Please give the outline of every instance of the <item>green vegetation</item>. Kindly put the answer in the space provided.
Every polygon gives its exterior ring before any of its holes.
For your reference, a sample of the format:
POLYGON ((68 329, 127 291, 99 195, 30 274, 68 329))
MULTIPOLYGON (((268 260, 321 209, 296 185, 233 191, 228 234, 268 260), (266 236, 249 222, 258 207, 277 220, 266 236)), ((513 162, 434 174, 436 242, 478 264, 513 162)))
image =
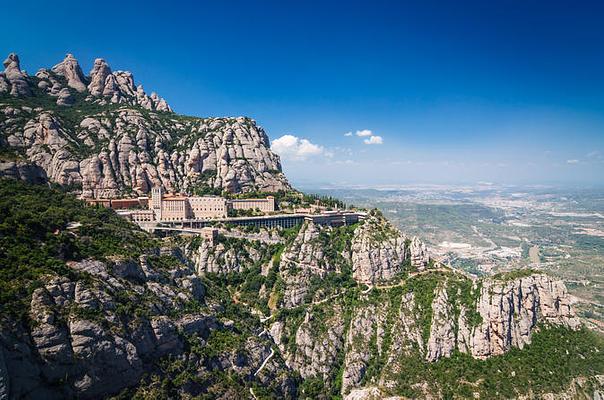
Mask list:
POLYGON ((91 258, 102 260, 109 256, 118 255, 129 258, 137 257, 148 249, 157 246, 157 241, 109 209, 86 206, 84 202, 60 191, 43 186, 28 185, 14 180, 0 179, 0 308, 2 315, 17 318, 23 317, 32 291, 41 285, 47 275, 57 275, 66 276, 72 279, 85 279, 85 274, 78 273, 66 266, 67 261, 91 258))
POLYGON ((400 358, 399 363, 402 368, 398 372, 385 371, 397 384, 392 393, 412 397, 423 397, 414 385, 419 382, 426 382, 432 392, 445 399, 473 397, 473 393, 480 393, 480 398, 491 399, 500 399, 516 397, 521 394, 538 394, 563 391, 568 386, 573 378, 580 376, 591 376, 604 373, 604 339, 595 333, 585 329, 574 331, 565 328, 542 326, 540 330, 533 335, 532 343, 523 349, 514 348, 503 355, 492 357, 486 360, 477 360, 468 355, 457 352, 450 358, 446 358, 434 363, 427 363, 418 355, 400 358))
POLYGON ((436 274, 430 274, 428 275, 418 276, 410 278, 405 282, 404 288, 405 292, 409 292, 413 293, 417 310, 417 314, 419 318, 418 324, 421 328, 422 338, 426 343, 430 335, 430 332, 433 312, 432 309, 432 303, 434 299, 436 289, 442 280, 442 277, 436 274))
MULTIPOLYGON (((454 323, 457 324, 462 306, 465 310, 466 318, 470 327, 479 326, 482 322, 482 317, 476 309, 477 302, 482 288, 482 283, 480 280, 473 288, 473 282, 469 279, 457 276, 452 276, 447 280, 446 285, 447 295, 449 303, 451 303, 453 307, 454 323)), ((456 325, 456 333, 458 327, 456 325)))
POLYGON ((506 282, 522 278, 525 278, 542 272, 537 270, 528 268, 518 269, 510 271, 502 272, 493 275, 493 279, 496 280, 506 282))
POLYGON ((316 239, 318 246, 323 252, 324 256, 320 263, 329 264, 345 275, 352 274, 352 268, 348 260, 343 255, 344 252, 350 251, 351 247, 352 238, 355 230, 359 224, 354 224, 333 228, 327 228, 321 230, 317 239, 316 239))
MULTIPOLYGON (((371 233, 370 240, 374 243, 378 244, 392 239, 398 237, 400 233, 386 220, 381 212, 377 209, 374 209, 369 212, 370 216, 376 218, 370 218, 365 221, 366 228, 371 233)), ((407 238, 405 241, 405 247, 408 248, 412 242, 407 238)))
MULTIPOLYGON (((277 283, 278 260, 266 276, 261 275, 262 266, 267 264, 283 251, 283 244, 266 244, 259 241, 228 237, 219 234, 216 244, 224 246, 224 252, 215 259, 218 265, 225 266, 226 261, 223 255, 228 252, 235 255, 237 270, 219 273, 206 273, 205 278, 211 282, 212 286, 220 291, 225 301, 232 302, 234 298, 246 305, 259 310, 266 314, 270 313, 266 296, 260 296, 260 291, 263 286, 267 296, 277 283)), ((201 238, 192 238, 191 243, 192 248, 197 248, 201 242, 201 238)), ((214 249, 210 249, 210 253, 214 253, 214 249)))

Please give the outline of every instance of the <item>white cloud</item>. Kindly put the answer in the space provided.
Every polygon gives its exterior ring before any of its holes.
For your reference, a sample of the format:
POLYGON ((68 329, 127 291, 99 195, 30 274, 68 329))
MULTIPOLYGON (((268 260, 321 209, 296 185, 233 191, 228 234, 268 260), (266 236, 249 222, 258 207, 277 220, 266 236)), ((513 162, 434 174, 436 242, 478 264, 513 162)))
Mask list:
POLYGON ((320 155, 324 153, 324 147, 312 143, 308 140, 303 138, 299 138, 293 135, 286 134, 272 142, 271 149, 284 159, 303 161, 310 157, 320 155))
POLYGON ((348 132, 344 134, 344 136, 349 137, 353 136, 353 133, 352 132, 348 132))
POLYGON ((364 139, 364 143, 368 145, 379 144, 383 144, 383 140, 381 136, 374 135, 369 137, 370 138, 364 139))
POLYGON ((356 162, 352 160, 348 159, 344 160, 337 160, 333 162, 333 164, 338 165, 349 165, 356 164, 356 162))
POLYGON ((371 130, 363 129, 365 130, 357 130, 356 132, 356 136, 361 137, 363 137, 372 136, 373 134, 371 130))
POLYGON ((567 164, 578 164, 579 162, 579 160, 575 159, 569 159, 568 161, 567 159, 567 164))

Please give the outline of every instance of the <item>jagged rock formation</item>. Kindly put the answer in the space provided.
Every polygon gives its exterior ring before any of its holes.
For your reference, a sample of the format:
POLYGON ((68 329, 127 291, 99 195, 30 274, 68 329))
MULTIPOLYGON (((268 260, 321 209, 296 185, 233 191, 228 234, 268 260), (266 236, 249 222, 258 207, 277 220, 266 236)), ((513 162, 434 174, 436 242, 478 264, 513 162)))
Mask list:
MULTIPOLYGON (((139 262, 125 259, 115 259, 111 264, 90 260, 70 264, 71 269, 92 276, 92 283, 60 277, 50 279, 46 285, 33 291, 29 314, 33 322, 31 331, 25 332, 23 326, 15 332, 4 331, 0 337, 0 392, 10 393, 10 398, 63 398, 67 397, 98 398, 138 384, 144 374, 153 371, 154 363, 167 356, 195 363, 195 359, 185 352, 187 338, 194 334, 202 347, 213 330, 230 330, 211 315, 187 312, 186 307, 191 301, 204 302, 204 287, 198 278, 185 266, 177 266, 168 271, 159 269, 144 255, 139 262), (124 314, 124 307, 133 307, 132 311, 124 314), (147 310, 145 315, 133 310, 147 310), (136 294, 146 293, 143 298, 136 294)), ((221 355, 209 369, 235 369, 242 376, 251 377, 271 350, 263 340, 250 337, 246 354, 221 355)), ((266 367, 265 379, 272 379, 280 368, 277 360, 266 367)), ((284 381, 282 395, 290 395, 291 383, 284 381)))
POLYGON ((387 307, 380 307, 375 305, 372 305, 359 309, 352 317, 346 340, 346 355, 344 361, 344 368, 342 376, 342 391, 347 393, 349 388, 359 386, 365 376, 366 370, 372 356, 382 348, 384 336, 384 330, 377 330, 377 327, 385 323, 387 307))
MULTIPOLYGON (((71 95, 71 88, 78 93, 88 94, 84 100, 102 105, 111 104, 126 104, 134 106, 139 106, 150 111, 168 112, 172 111, 166 101, 154 92, 149 96, 145 92, 142 85, 135 85, 132 73, 121 71, 112 72, 108 64, 102 59, 96 59, 89 76, 84 75, 78 62, 72 54, 67 54, 64 60, 56 65, 50 70, 42 68, 36 73, 37 87, 49 95, 59 97, 57 105, 72 105, 61 102, 61 92, 63 99, 71 95)), ((18 70, 18 57, 16 67, 18 70)))
POLYGON ((210 243, 209 241, 203 240, 196 249, 190 247, 186 250, 194 264, 196 270, 199 275, 210 273, 220 273, 241 272, 250 266, 261 261, 267 250, 266 246, 259 245, 257 249, 244 240, 236 240, 235 245, 227 243, 210 243))
MULTIPOLYGON (((570 297, 563 283, 555 280, 545 275, 539 274, 505 282, 489 279, 484 281, 476 308, 483 322, 474 328, 470 327, 465 316, 465 310, 460 314, 459 327, 459 346, 461 351, 468 352, 474 357, 483 359, 492 356, 501 354, 513 347, 522 348, 531 342, 531 335, 538 322, 544 322, 576 329, 580 326, 580 322, 572 310, 570 297)), ((446 355, 451 354, 452 348, 440 348, 441 352, 446 355)), ((442 334, 438 338, 442 340, 442 334)))
POLYGON ((250 118, 192 118, 173 114, 168 104, 154 93, 149 96, 140 85, 136 86, 131 72, 112 71, 104 60, 96 59, 89 77, 84 76, 76 59, 70 54, 50 70, 42 69, 32 78, 20 70, 19 58, 12 53, 5 62, 5 72, 0 77, 0 146, 18 157, 45 170, 49 180, 76 188, 81 187, 82 194, 87 197, 114 197, 148 193, 152 186, 163 186, 168 190, 192 190, 198 188, 215 188, 233 192, 240 192, 256 190, 273 191, 291 188, 282 172, 279 157, 271 152, 268 135, 250 118), (41 101, 51 99, 57 106, 41 101), (28 97, 37 92, 36 98, 28 97))
MULTIPOLYGON (((565 349, 544 346, 547 358, 555 352, 558 360, 571 359, 591 376, 563 375, 570 396, 601 392, 604 360, 595 340, 569 340, 582 331, 564 284, 542 274, 521 272, 475 280, 433 261, 424 243, 397 230, 374 209, 362 223, 337 228, 305 223, 296 230, 262 233, 259 241, 221 236, 213 244, 201 238, 164 240, 159 250, 158 241, 120 220, 120 229, 98 223, 72 221, 70 213, 59 210, 64 198, 50 209, 13 213, 26 221, 20 225, 0 214, 0 257, 11 264, 20 286, 23 268, 33 276, 25 296, 10 300, 12 305, 27 304, 23 317, 8 319, 0 312, 0 398, 99 398, 123 392, 121 396, 188 398, 202 395, 220 397, 328 398, 337 394, 347 399, 383 398, 395 394, 419 398, 517 396, 535 397, 531 389, 499 391, 497 372, 512 380, 517 369, 492 368, 486 377, 454 377, 454 386, 463 386, 465 392, 452 392, 450 377, 438 367, 452 362, 454 374, 470 365, 478 375, 483 365, 508 366, 495 363, 513 348, 529 350, 537 335, 560 329, 565 349), (10 228, 15 236, 31 228, 39 246, 24 247, 23 254, 9 254, 10 228), (135 233, 137 248, 119 239, 126 232, 135 233), (89 247, 102 254, 98 259, 81 257, 89 247), (48 245, 50 251, 28 258, 29 252, 48 245), (576 360, 595 360, 593 369, 576 360), (35 276, 40 267, 46 275, 35 276)), ((55 182, 80 188, 85 196, 107 197, 145 193, 158 184, 172 191, 208 187, 233 191, 290 189, 277 157, 269 149, 268 137, 254 121, 246 118, 189 118, 170 113, 169 106, 155 94, 148 97, 129 72, 112 72, 105 60, 97 59, 88 78, 71 54, 50 70, 40 70, 34 78, 21 71, 17 55, 9 55, 0 78, 0 145, 10 157, 0 163, 0 176, 31 182, 55 182)), ((108 210, 99 210, 103 220, 117 217, 108 210)), ((2 210, 12 209, 14 201, 3 201, 2 210)), ((549 368, 541 376, 556 372, 549 368)))
POLYGON ((27 74, 21 70, 19 57, 16 54, 12 53, 4 60, 3 64, 5 68, 4 73, 0 74, 0 93, 7 92, 14 96, 27 96, 31 95, 31 90, 29 87, 27 80, 27 74))
MULTIPOLYGON (((283 306, 287 308, 295 307, 301 305, 310 293, 311 280, 313 276, 323 277, 327 272, 335 272, 338 268, 335 262, 336 260, 325 257, 326 248, 329 244, 320 240, 320 235, 321 231, 329 232, 332 228, 321 227, 311 223, 305 223, 301 228, 294 240, 285 248, 281 257, 280 270, 280 275, 284 282, 283 306)), ((347 252, 343 252, 345 258, 347 252)))
POLYGON ((176 320, 170 320, 164 315, 174 310, 184 310, 185 305, 192 300, 203 301, 204 288, 198 278, 189 271, 181 268, 171 271, 172 278, 168 281, 163 280, 159 271, 143 257, 139 263, 129 260, 116 260, 110 265, 98 261, 88 260, 71 264, 70 268, 92 276, 92 284, 61 277, 51 278, 46 285, 35 290, 32 295, 29 314, 34 323, 29 334, 31 342, 25 341, 17 335, 7 334, 0 337, 0 342, 8 369, 12 398, 35 397, 55 398, 60 396, 93 398, 134 385, 139 381, 149 361, 170 354, 183 353, 183 340, 175 333, 178 328, 196 332, 207 337, 208 331, 218 326, 211 316, 183 316, 176 320), (147 290, 152 299, 155 309, 150 317, 137 320, 134 314, 125 317, 118 308, 123 300, 118 300, 119 293, 130 291, 141 292, 147 290), (40 356, 39 362, 29 357, 31 351, 40 356), (58 387, 66 376, 68 380, 58 387))
MULTIPOLYGON (((475 281, 430 259, 424 244, 418 238, 408 238, 376 213, 371 213, 365 221, 350 227, 334 228, 305 223, 283 249, 278 264, 266 268, 277 268, 279 283, 273 286, 272 300, 276 298, 275 308, 291 311, 271 322, 268 330, 288 365, 306 379, 318 379, 332 386, 334 377, 333 372, 341 361, 341 394, 347 395, 370 384, 388 388, 397 386, 397 374, 405 370, 409 359, 421 360, 415 362, 436 363, 458 351, 479 360, 501 355, 514 347, 521 349, 531 342, 533 334, 542 326, 560 326, 574 331, 581 326, 571 308, 570 298, 563 284, 542 274, 504 275, 475 281), (328 282, 342 282, 347 273, 353 282, 372 285, 376 288, 363 290, 334 286, 328 282), (350 304, 350 296, 355 297, 353 308, 350 304)), ((239 262, 231 262, 212 272, 245 271, 239 262)), ((428 397, 434 393, 429 384, 418 382, 417 391, 428 397)), ((216 263, 204 261, 205 266, 216 263)))
POLYGON ((405 269, 405 263, 421 270, 428 265, 429 258, 426 246, 417 238, 408 238, 386 221, 382 216, 371 215, 355 234, 352 245, 352 260, 353 276, 357 281, 370 284, 391 279, 398 273, 405 269))
POLYGON ((341 348, 343 343, 342 337, 345 327, 341 315, 341 309, 336 309, 332 317, 325 320, 317 318, 310 312, 306 313, 303 321, 296 331, 294 345, 293 344, 294 351, 287 352, 281 341, 280 350, 286 354, 286 364, 298 372, 303 378, 318 377, 325 379, 329 377, 336 365, 338 353, 341 348))
POLYGON ((64 60, 60 63, 54 66, 51 71, 55 74, 61 76, 66 79, 68 86, 74 89, 79 92, 84 92, 86 89, 85 78, 80 67, 78 62, 72 54, 67 54, 64 60))
POLYGON ((448 356, 452 353, 456 346, 455 335, 455 328, 454 323, 451 318, 454 316, 453 311, 453 305, 449 300, 446 289, 447 288, 443 287, 438 290, 432 303, 432 314, 430 334, 426 351, 426 360, 433 362, 439 360, 441 357, 448 356))
MULTIPOLYGON (((377 294, 360 293, 348 324, 334 316, 342 315, 341 296, 328 298, 327 302, 301 303, 308 305, 302 322, 283 320, 273 322, 270 331, 288 364, 307 379, 319 378, 327 382, 334 377, 324 372, 333 370, 337 353, 343 354, 341 389, 343 395, 365 396, 363 388, 369 383, 387 388, 396 387, 399 371, 404 371, 409 359, 416 357, 430 363, 435 363, 457 350, 479 360, 500 355, 514 347, 521 348, 531 343, 531 338, 540 325, 559 326, 572 330, 580 328, 579 322, 568 306, 570 299, 562 284, 544 275, 532 275, 505 282, 497 279, 474 282, 473 293, 478 293, 474 303, 467 304, 461 287, 471 288, 472 283, 450 272, 435 282, 432 277, 433 273, 429 270, 411 278, 400 286, 402 293, 392 296, 396 287, 377 294), (431 299, 429 303, 417 303, 416 296, 431 299), (477 313, 473 319, 468 318, 469 313, 477 313), (517 297, 520 293, 526 293, 522 298, 517 297), (346 333, 344 342, 340 335, 346 333), (432 281, 434 285, 423 286, 432 281)), ((417 390, 427 397, 434 393, 418 381, 417 390)))

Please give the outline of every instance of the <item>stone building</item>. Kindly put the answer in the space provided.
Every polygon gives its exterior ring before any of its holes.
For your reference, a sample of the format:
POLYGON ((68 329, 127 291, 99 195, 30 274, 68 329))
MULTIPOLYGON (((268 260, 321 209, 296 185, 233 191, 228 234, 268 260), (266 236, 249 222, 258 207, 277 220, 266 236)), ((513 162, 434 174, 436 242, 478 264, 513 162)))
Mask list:
POLYGON ((187 197, 181 196, 172 196, 168 195, 163 197, 161 201, 161 212, 159 220, 164 221, 179 221, 189 219, 189 206, 187 197))
POLYGON ((154 213, 156 221, 179 221, 191 219, 204 219, 223 218, 227 216, 227 204, 224 198, 213 196, 197 196, 189 197, 177 195, 164 194, 162 188, 153 188, 151 195, 150 208, 154 213))
POLYGON ((188 198, 192 219, 223 218, 227 216, 227 203, 225 199, 217 196, 207 196, 199 197, 196 196, 188 198))
POLYGON ((212 227, 205 227, 201 229, 200 236, 206 240, 213 246, 218 236, 218 231, 216 228, 212 227))
POLYGON ((132 221, 137 223, 146 222, 152 222, 155 220, 155 216, 153 210, 145 209, 140 209, 136 210, 118 210, 117 213, 122 216, 132 221))
POLYGON ((229 206, 234 210, 254 210, 258 209, 262 212, 275 212, 275 200, 273 196, 269 196, 266 198, 236 199, 229 200, 229 206))

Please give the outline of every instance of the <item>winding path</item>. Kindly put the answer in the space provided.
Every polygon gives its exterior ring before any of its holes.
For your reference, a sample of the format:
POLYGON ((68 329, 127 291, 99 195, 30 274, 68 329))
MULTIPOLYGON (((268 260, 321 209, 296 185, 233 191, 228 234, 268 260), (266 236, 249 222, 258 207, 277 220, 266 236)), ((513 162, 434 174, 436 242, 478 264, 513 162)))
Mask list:
POLYGON ((275 352, 273 348, 271 346, 271 351, 270 353, 258 369, 254 374, 254 376, 257 376, 262 370, 265 366, 268 361, 274 356, 275 352))

